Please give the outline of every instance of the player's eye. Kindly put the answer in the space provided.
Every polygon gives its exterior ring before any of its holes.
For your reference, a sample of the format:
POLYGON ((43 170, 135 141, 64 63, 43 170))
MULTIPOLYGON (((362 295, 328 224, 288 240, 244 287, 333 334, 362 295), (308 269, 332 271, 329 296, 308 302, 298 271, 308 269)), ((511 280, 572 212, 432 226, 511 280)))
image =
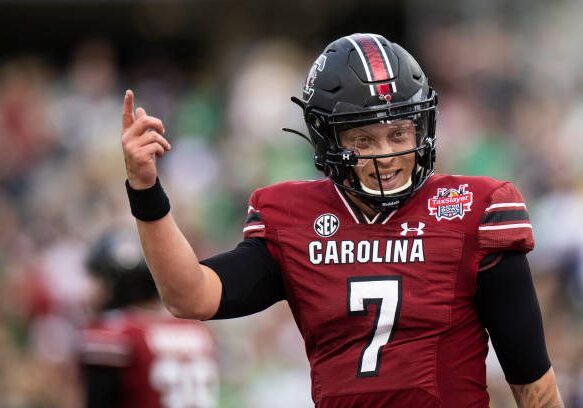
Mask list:
POLYGON ((361 150, 370 148, 372 144, 372 141, 370 137, 364 136, 359 136, 354 138, 354 147, 357 149, 361 150))
POLYGON ((403 141, 409 138, 410 134, 411 136, 413 131, 414 133, 414 128, 406 126, 403 126, 393 131, 389 136, 390 139, 396 141, 403 141))

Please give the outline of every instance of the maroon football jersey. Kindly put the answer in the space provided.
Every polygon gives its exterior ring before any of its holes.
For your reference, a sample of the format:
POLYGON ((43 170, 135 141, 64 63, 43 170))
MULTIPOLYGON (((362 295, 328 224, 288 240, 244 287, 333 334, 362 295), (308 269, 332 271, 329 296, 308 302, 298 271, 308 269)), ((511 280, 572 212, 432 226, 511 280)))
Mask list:
POLYGON ((487 353, 487 334, 480 322, 473 304, 479 263, 487 254, 510 250, 528 252, 533 248, 533 236, 524 201, 512 184, 483 177, 433 175, 402 207, 390 214, 370 220, 357 215, 340 191, 328 180, 283 183, 257 190, 250 199, 248 221, 244 228, 245 237, 264 237, 271 253, 281 266, 288 301, 303 338, 311 367, 312 395, 317 407, 487 407, 485 358, 487 353))
POLYGON ((118 367, 121 375, 121 399, 115 407, 124 408, 199 408, 216 407, 218 403, 218 369, 215 352, 215 342, 210 332, 202 323, 176 319, 162 311, 151 311, 133 309, 107 313, 101 320, 81 331, 80 358, 82 364, 112 367, 118 367))

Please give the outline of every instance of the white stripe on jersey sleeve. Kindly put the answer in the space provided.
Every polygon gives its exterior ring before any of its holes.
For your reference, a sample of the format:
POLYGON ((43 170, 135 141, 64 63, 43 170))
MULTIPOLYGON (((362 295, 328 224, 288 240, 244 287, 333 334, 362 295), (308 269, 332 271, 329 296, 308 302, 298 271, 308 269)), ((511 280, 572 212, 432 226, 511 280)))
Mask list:
POLYGON ((257 224, 259 225, 251 225, 243 228, 243 232, 245 232, 249 231, 265 229, 265 225, 257 224))
POLYGON ((517 207, 526 208, 526 204, 524 203, 520 203, 515 202, 511 203, 499 203, 493 204, 486 208, 484 211, 490 211, 491 209, 500 208, 508 208, 517 207))
POLYGON ((521 223, 519 224, 495 225, 496 226, 481 226, 480 225, 479 230, 483 231, 492 230, 514 229, 519 228, 528 228, 532 229, 532 225, 529 223, 521 223))

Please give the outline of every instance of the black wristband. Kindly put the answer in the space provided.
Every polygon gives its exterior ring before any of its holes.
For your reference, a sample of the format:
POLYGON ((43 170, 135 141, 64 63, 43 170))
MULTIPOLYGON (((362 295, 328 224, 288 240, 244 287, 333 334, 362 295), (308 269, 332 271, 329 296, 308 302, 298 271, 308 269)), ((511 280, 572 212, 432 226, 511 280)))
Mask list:
POLYGON ((157 179, 155 184, 147 189, 139 190, 133 189, 130 185, 128 180, 126 180, 125 185, 129 200, 132 215, 136 218, 143 221, 154 221, 163 218, 170 210, 170 202, 162 187, 158 178, 157 179))

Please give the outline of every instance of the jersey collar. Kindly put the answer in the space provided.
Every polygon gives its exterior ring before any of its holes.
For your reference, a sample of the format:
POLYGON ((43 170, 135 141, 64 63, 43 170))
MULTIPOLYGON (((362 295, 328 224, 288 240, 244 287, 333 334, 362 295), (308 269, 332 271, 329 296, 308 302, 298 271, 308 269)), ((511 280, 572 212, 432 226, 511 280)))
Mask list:
POLYGON ((391 217, 395 214, 397 210, 395 210, 387 214, 377 213, 376 216, 371 219, 358 208, 350 199, 345 192, 341 191, 334 183, 333 186, 336 192, 344 206, 355 222, 357 224, 384 224, 388 222, 391 217))

